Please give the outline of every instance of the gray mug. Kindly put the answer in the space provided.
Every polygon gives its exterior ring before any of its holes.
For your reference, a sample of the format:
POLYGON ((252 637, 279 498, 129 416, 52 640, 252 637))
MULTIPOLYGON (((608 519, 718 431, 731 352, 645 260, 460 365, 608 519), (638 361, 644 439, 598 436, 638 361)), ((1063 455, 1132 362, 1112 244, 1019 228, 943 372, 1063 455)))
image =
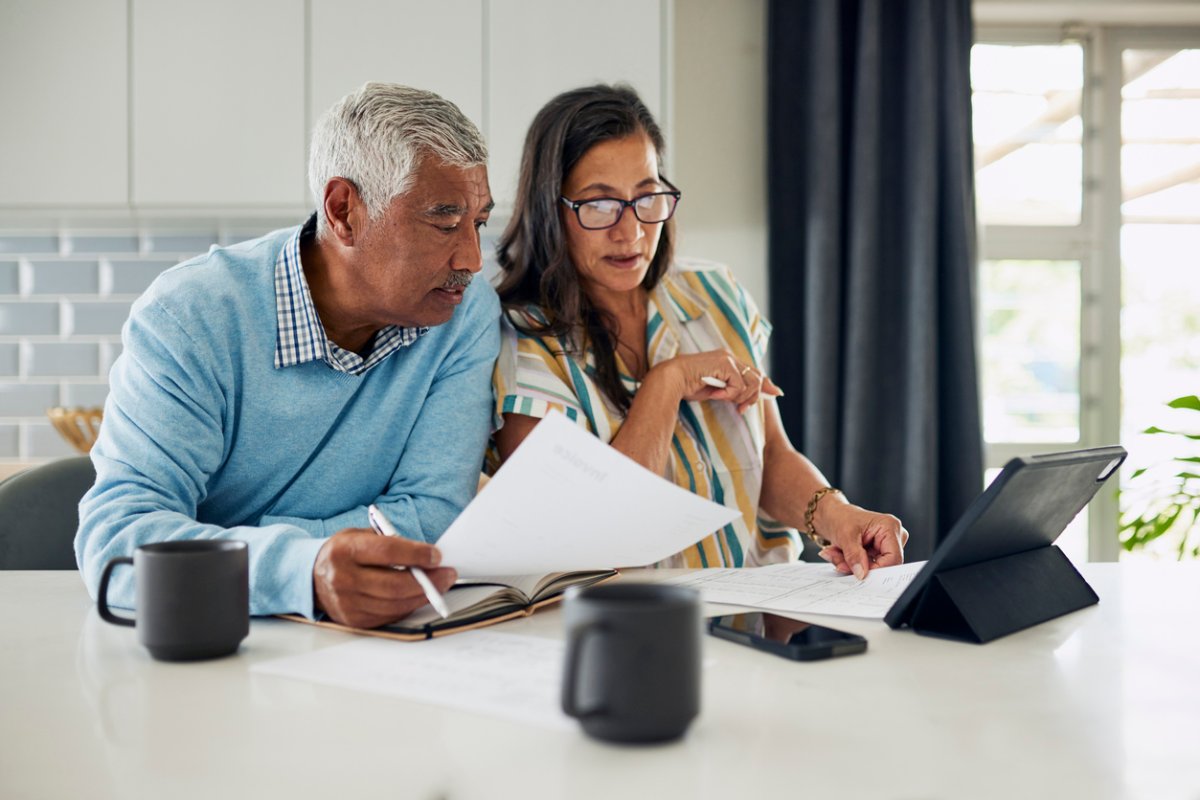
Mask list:
POLYGON ((699 712, 702 623, 699 592, 688 588, 646 583, 620 583, 568 589, 564 605, 567 645, 561 706, 567 714, 580 720, 585 733, 596 738, 616 742, 662 742, 680 738, 699 712))
POLYGON ((99 615, 109 623, 136 628, 139 642, 158 660, 183 661, 220 657, 235 652, 249 631, 248 549, 246 542, 234 540, 179 540, 143 545, 137 548, 133 558, 120 557, 110 560, 102 573, 97 600, 99 615), (135 619, 120 617, 110 612, 107 599, 108 586, 114 568, 123 564, 132 564, 135 575, 135 619))

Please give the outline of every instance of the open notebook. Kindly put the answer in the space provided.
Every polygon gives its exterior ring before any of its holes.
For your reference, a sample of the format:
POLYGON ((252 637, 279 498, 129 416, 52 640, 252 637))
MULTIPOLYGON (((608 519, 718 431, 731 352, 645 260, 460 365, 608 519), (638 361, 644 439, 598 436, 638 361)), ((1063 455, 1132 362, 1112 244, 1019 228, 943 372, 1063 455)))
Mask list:
POLYGON ((478 577, 460 579, 444 596, 451 613, 448 618, 442 619, 430 605, 424 606, 403 619, 389 625, 373 629, 354 628, 329 621, 314 621, 298 615, 282 615, 287 619, 354 633, 410 641, 430 638, 486 626, 532 613, 540 608, 560 601, 568 587, 592 585, 616 578, 617 570, 601 570, 563 572, 528 576, 478 577))

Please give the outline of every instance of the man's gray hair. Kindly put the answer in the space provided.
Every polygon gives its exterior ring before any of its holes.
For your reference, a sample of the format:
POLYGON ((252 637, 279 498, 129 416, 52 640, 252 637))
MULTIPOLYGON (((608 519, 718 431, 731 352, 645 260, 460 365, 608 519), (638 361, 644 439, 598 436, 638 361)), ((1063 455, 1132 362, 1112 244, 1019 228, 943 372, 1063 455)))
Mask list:
POLYGON ((314 129, 309 154, 308 180, 318 211, 318 228, 323 230, 325 223, 323 208, 325 187, 331 178, 340 177, 354 182, 372 220, 379 219, 394 198, 404 193, 411 187, 413 173, 425 156, 432 156, 448 166, 464 168, 487 164, 487 148, 479 129, 454 104, 434 93, 397 84, 370 82, 345 97, 321 116, 314 129))

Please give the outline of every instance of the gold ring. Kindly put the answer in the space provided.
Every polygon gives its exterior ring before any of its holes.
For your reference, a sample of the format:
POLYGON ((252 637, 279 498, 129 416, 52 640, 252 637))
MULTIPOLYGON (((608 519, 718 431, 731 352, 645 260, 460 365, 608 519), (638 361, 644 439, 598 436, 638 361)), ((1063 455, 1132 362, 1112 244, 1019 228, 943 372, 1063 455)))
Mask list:
POLYGON ((739 372, 741 375, 745 375, 746 373, 752 369, 752 367, 751 366, 747 366, 739 372))

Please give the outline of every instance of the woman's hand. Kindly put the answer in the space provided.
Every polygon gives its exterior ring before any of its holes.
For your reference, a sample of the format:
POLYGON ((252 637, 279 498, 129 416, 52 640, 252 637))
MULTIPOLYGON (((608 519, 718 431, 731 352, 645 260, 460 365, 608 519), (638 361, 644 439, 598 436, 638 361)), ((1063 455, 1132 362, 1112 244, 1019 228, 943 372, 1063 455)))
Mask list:
POLYGON ((878 567, 903 564, 903 548, 908 539, 908 533, 896 516, 870 511, 846 502, 829 503, 827 498, 818 507, 818 512, 814 519, 814 526, 818 533, 832 542, 818 553, 820 557, 830 562, 840 572, 848 574, 852 573, 860 580, 865 578, 868 570, 878 567))
POLYGON ((702 353, 678 356, 658 364, 649 371, 644 382, 663 380, 672 382, 681 400, 694 401, 717 400, 735 403, 739 414, 754 405, 762 394, 775 397, 782 396, 782 392, 768 377, 753 366, 740 361, 726 350, 715 350, 702 353), (718 379, 726 384, 724 388, 714 387, 702 381, 705 377, 718 379))

